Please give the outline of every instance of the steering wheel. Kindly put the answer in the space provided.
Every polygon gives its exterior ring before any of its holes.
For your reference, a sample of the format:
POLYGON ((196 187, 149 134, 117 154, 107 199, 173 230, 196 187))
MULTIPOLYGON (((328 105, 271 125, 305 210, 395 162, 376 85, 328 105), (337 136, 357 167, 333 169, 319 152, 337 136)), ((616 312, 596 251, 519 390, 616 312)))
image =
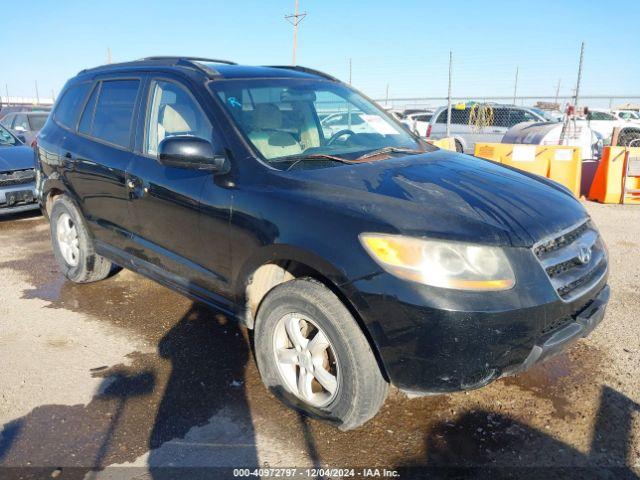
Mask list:
POLYGON ((353 136, 357 134, 356 133, 349 129, 343 129, 333 134, 327 142, 327 145, 331 145, 339 138, 345 135, 353 136))

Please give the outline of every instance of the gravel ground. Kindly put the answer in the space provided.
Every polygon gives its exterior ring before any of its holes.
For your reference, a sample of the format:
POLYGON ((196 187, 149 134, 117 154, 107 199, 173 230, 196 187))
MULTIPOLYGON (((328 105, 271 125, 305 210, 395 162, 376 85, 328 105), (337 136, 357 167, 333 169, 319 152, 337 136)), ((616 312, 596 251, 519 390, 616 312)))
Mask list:
POLYGON ((384 467, 399 470, 406 479, 423 467, 493 467, 518 468, 516 476, 549 477, 556 473, 583 477, 640 478, 640 207, 586 203, 610 249, 612 299, 604 322, 586 339, 546 363, 518 376, 502 379, 478 391, 410 400, 393 391, 379 415, 357 431, 345 432, 300 416, 275 400, 261 384, 244 331, 223 316, 127 270, 96 285, 74 285, 62 279, 51 253, 48 226, 40 216, 26 215, 0 220, 0 477, 10 474, 51 478, 170 478, 154 467, 240 467, 266 465, 273 467, 384 467))

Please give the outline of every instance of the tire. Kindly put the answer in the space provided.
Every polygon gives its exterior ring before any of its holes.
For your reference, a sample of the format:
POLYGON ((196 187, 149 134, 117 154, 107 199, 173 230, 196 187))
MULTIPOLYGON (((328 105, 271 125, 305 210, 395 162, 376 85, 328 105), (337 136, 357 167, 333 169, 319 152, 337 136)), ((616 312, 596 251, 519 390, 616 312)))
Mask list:
POLYGON ((62 195, 55 198, 50 213, 50 226, 53 251, 57 262, 63 274, 70 280, 76 283, 87 283, 99 281, 108 277, 114 267, 110 261, 96 253, 93 241, 88 231, 85 220, 79 210, 68 197, 62 195), (69 250, 68 241, 76 247, 69 250))
POLYGON ((343 430, 350 430, 362 425, 379 411, 387 395, 388 385, 384 378, 368 341, 353 317, 345 306, 329 288, 314 280, 305 278, 288 281, 273 288, 262 301, 257 314, 254 341, 257 364, 265 385, 284 403, 310 416, 332 422, 343 430), (290 331, 296 330, 314 348, 295 350, 290 331), (314 377, 310 385, 305 381, 302 390, 298 387, 301 376, 308 381, 307 369, 310 365, 314 375, 324 380, 323 385, 314 377), (282 363, 277 360, 276 350, 282 351, 284 347, 289 363, 282 363), (321 332, 329 342, 317 341, 321 332), (333 393, 322 385, 336 386, 333 393), (328 382, 327 371, 336 381, 328 382), (326 344, 327 348, 320 354, 320 346, 326 344), (303 391, 312 393, 304 398, 303 391))
POLYGON ((462 145, 459 140, 454 140, 455 144, 455 146, 456 152, 461 153, 465 152, 464 151, 462 145))

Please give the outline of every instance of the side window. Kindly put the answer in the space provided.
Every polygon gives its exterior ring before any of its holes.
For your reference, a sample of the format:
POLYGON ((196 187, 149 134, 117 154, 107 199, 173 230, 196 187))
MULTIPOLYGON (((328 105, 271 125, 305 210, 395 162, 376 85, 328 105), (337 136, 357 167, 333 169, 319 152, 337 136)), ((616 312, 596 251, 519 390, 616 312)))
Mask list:
POLYGON ((29 126, 27 116, 24 114, 17 114, 14 121, 13 125, 13 129, 19 131, 27 131, 29 130, 29 126))
POLYGON ((509 129, 510 123, 513 119, 512 115, 514 110, 506 108, 493 108, 493 122, 491 126, 498 127, 505 127, 509 129))
POLYGON ((95 112, 95 107, 100 88, 100 83, 98 83, 93 90, 89 99, 82 114, 79 125, 78 130, 80 132, 89 135, 93 124, 93 120, 95 112))
POLYGON ((454 124, 464 125, 468 124, 469 120, 470 111, 469 107, 464 109, 452 109, 451 114, 451 123, 454 124))
POLYGON ((54 112, 54 119, 62 125, 68 128, 74 128, 77 119, 84 100, 91 85, 90 83, 83 83, 73 86, 68 89, 60 100, 54 112))
POLYGON ((0 125, 1 125, 7 128, 12 128, 13 122, 15 115, 11 114, 8 114, 0 120, 0 125))
POLYGON ((102 82, 96 106, 95 113, 90 131, 90 135, 116 145, 127 147, 130 143, 133 113, 140 82, 136 80, 110 80, 102 82))
POLYGON ((589 120, 593 120, 597 121, 604 120, 604 121, 615 120, 615 117, 604 112, 592 111, 590 111, 587 116, 588 121, 589 120))
POLYGON ((149 109, 147 117, 145 153, 157 156, 159 142, 168 137, 179 135, 188 135, 212 141, 212 126, 200 107, 184 87, 172 82, 162 81, 154 81, 151 86, 151 92, 149 109))

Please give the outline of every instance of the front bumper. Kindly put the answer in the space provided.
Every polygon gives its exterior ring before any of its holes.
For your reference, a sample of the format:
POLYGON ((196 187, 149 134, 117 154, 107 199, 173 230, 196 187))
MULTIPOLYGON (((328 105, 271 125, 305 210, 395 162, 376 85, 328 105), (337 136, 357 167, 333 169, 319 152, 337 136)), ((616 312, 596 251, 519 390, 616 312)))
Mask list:
POLYGON ((594 299, 590 302, 586 308, 575 316, 572 321, 565 326, 546 336, 534 345, 530 353, 523 363, 510 370, 505 371, 504 375, 514 374, 528 369, 537 364, 557 354, 564 350, 573 343, 580 338, 586 337, 603 320, 610 295, 610 287, 606 284, 594 299))
POLYGON ((39 209, 40 207, 36 197, 35 182, 30 183, 5 186, 0 186, 0 215, 10 214, 39 209))
POLYGON ((374 344, 389 381, 404 392, 418 395, 443 393, 479 388, 502 376, 522 371, 564 349, 577 339, 586 335, 601 321, 609 298, 608 272, 587 293, 569 302, 561 300, 550 285, 544 271, 534 264, 523 265, 528 273, 511 291, 484 293, 457 292, 431 288, 400 280, 388 274, 382 273, 358 280, 349 285, 353 290, 346 292, 361 317, 374 344))

